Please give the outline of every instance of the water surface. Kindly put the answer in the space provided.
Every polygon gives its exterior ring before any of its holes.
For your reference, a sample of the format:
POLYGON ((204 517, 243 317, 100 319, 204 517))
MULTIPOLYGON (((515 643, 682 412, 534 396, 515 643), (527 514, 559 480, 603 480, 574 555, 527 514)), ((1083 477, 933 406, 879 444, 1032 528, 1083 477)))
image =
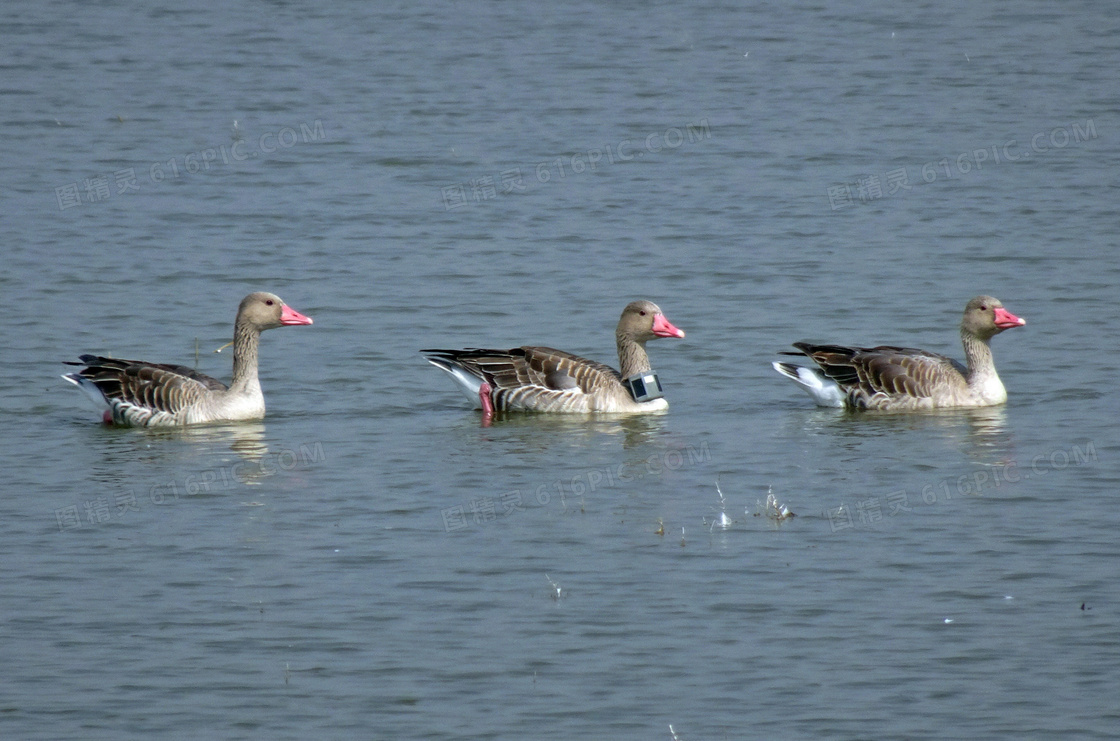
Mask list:
POLYGON ((1116 434, 1116 205, 1118 28, 1104 6, 846 5, 365 4, 134 5, 57 3, 2 10, 5 269, 0 277, 7 382, 0 387, 7 492, 0 499, 0 605, 4 609, 0 733, 4 738, 672 738, 830 738, 1112 738, 1118 725, 1116 434), (688 337, 649 345, 672 409, 649 419, 511 417, 485 429, 451 382, 419 357, 419 348, 546 344, 614 363, 613 329, 623 305, 638 296, 656 301, 688 337), (905 344, 962 357, 955 328, 965 301, 990 292, 1029 323, 992 343, 1010 399, 1002 409, 891 416, 823 411, 768 366, 794 340, 905 344), (249 290, 274 290, 316 324, 264 335, 261 373, 270 412, 262 423, 165 432, 106 429, 58 375, 84 351, 191 364, 225 379, 233 309, 249 290), (798 515, 779 524, 759 514, 769 492, 798 515))

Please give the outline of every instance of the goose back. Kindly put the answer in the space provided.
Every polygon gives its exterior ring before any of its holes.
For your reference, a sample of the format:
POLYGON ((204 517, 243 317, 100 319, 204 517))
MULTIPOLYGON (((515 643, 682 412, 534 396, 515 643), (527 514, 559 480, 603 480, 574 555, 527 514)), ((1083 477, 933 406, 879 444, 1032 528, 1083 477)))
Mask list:
POLYGON ((956 405, 965 400, 968 394, 967 369, 956 361, 941 355, 914 348, 891 346, 863 348, 797 342, 794 346, 817 364, 819 371, 823 376, 839 385, 846 395, 848 406, 859 409, 918 409, 933 408, 938 400, 943 405, 956 405))
MULTIPOLYGON (((602 411, 615 411, 625 403, 614 391, 625 392, 620 374, 611 367, 573 354, 547 347, 527 346, 505 350, 479 349, 422 351, 433 364, 446 370, 451 366, 466 370, 472 376, 490 384, 495 409, 499 411, 585 412, 602 411)), ((467 390, 477 399, 479 383, 467 390)))
POLYGON ((91 398, 106 401, 114 424, 126 426, 161 426, 177 424, 178 417, 186 410, 203 402, 215 392, 227 392, 227 386, 220 381, 185 366, 168 364, 160 364, 90 355, 82 355, 79 363, 66 363, 86 366, 82 370, 63 377, 80 386, 92 385, 96 395, 91 398))

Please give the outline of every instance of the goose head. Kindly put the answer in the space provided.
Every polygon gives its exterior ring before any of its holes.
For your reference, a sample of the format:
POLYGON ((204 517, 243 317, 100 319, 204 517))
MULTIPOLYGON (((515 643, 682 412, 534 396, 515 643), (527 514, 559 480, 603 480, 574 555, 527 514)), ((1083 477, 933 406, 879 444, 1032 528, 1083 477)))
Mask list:
POLYGON ((288 306, 275 294, 264 292, 255 292, 245 297, 239 305, 236 323, 240 325, 246 325, 254 327, 259 331, 285 326, 313 324, 313 320, 288 306))
POLYGON ((640 300, 629 303, 622 313, 616 332, 619 339, 627 338, 641 344, 653 339, 662 338, 685 338, 685 332, 679 329, 666 319, 659 307, 650 301, 640 300))
POLYGON ((994 297, 981 295, 974 298, 966 305, 961 325, 961 331, 983 340, 987 340, 1004 330, 1025 325, 1025 320, 1016 316, 1005 309, 1000 301, 994 297))

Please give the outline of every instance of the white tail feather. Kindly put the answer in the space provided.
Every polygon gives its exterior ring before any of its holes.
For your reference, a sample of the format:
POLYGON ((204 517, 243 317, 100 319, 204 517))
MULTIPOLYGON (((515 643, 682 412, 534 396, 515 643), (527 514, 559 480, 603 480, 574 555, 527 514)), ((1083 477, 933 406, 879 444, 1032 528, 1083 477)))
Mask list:
POLYGON ((482 381, 478 378, 458 366, 451 365, 445 362, 439 362, 429 358, 428 361, 433 365, 448 373, 456 381, 457 385, 472 402, 475 409, 481 409, 481 402, 479 396, 479 391, 482 381))
POLYGON ((77 386, 93 404, 97 411, 103 411, 110 408, 109 402, 95 383, 75 373, 62 375, 61 378, 77 386))
POLYGON ((816 369, 794 365, 789 363, 773 362, 772 365, 776 371, 798 383, 813 399, 817 405, 827 407, 845 407, 846 396, 842 389, 833 381, 829 379, 816 369))

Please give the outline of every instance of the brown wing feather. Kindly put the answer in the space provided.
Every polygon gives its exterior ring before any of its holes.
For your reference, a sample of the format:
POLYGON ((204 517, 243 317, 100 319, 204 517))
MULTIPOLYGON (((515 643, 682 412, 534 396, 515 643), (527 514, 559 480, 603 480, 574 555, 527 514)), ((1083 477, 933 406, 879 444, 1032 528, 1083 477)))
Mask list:
POLYGON ((584 395, 620 382, 619 373, 606 365, 549 347, 521 347, 508 350, 479 349, 453 350, 427 350, 421 351, 443 364, 457 366, 492 385, 494 402, 497 409, 554 407, 571 404, 573 394, 584 395))
POLYGON ((796 347, 818 364, 822 372, 841 386, 855 405, 864 406, 869 398, 877 394, 908 397, 917 399, 931 396, 940 385, 966 386, 967 382, 962 372, 962 366, 950 358, 918 349, 893 346, 880 346, 872 348, 857 348, 834 345, 814 345, 807 343, 794 343, 796 347))
POLYGON ((554 384, 559 377, 571 379, 585 393, 590 393, 612 382, 621 381, 621 376, 616 370, 604 364, 562 351, 546 347, 522 347, 527 363, 541 381, 554 384))
POLYGON ((222 382, 185 366, 153 363, 88 355, 81 355, 81 364, 86 366, 78 374, 94 383, 112 406, 115 402, 173 415, 188 406, 201 400, 214 391, 224 391, 227 387, 222 382))

